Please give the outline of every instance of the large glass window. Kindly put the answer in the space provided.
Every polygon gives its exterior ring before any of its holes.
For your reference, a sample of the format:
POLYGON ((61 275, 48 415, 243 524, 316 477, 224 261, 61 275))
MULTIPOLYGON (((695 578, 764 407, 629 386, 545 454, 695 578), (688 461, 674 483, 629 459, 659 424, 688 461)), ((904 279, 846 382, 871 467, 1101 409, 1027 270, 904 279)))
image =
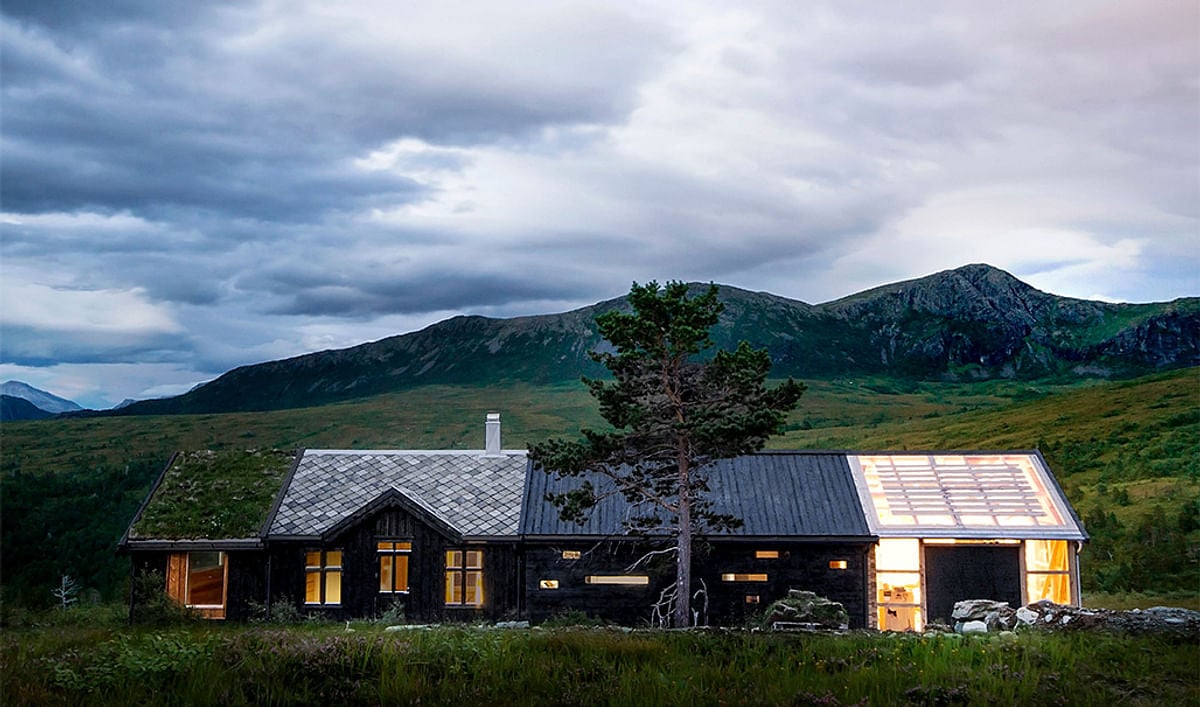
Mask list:
POLYGON ((411 541, 406 540, 382 541, 377 543, 377 550, 379 561, 380 579, 379 592, 384 593, 406 593, 409 589, 408 581, 409 565, 409 559, 412 547, 411 541))
POLYGON ((876 547, 876 572, 878 615, 878 626, 880 630, 908 631, 921 631, 923 626, 921 606, 920 542, 916 539, 881 539, 876 547))
POLYGON ((1025 540, 1025 551, 1027 603, 1045 599, 1064 605, 1071 603, 1071 587, 1069 545, 1067 541, 1059 540, 1025 540))
POLYGON ((341 603, 342 556, 342 550, 311 550, 306 552, 306 586, 305 603, 312 605, 337 605, 341 603))
POLYGON ((453 606, 482 607, 484 602, 483 573, 483 552, 479 550, 448 550, 445 554, 445 605, 453 606))
POLYGON ((210 618, 224 618, 228 570, 227 554, 219 551, 199 551, 184 553, 173 553, 168 557, 167 578, 167 592, 170 597, 187 607, 197 609, 201 615, 210 618))

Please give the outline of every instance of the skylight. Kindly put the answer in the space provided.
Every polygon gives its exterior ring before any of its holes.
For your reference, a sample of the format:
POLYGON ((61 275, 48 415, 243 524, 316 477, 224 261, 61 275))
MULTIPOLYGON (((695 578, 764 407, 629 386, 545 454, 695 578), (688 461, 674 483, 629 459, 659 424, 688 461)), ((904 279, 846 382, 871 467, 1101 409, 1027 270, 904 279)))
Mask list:
POLYGON ((1038 457, 1033 454, 1011 453, 981 454, 893 454, 853 455, 849 457, 861 499, 874 532, 882 536, 965 537, 1033 537, 1079 539, 1083 536, 1038 457))

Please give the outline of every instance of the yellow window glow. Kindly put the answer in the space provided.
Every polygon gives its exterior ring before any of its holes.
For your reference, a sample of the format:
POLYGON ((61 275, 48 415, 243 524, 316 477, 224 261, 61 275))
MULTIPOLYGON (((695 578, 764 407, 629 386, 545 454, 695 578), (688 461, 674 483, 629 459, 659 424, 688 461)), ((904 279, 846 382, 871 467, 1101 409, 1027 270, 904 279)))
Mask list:
POLYGON ((539 582, 539 589, 546 590, 554 590, 559 588, 559 580, 553 579, 540 579, 539 582))
POLYGON ((341 592, 341 571, 327 571, 325 574, 325 604, 340 604, 341 592))
POLYGON ((756 559, 780 559, 780 551, 776 550, 756 550, 754 555, 756 559))
POLYGON ((1026 540, 1025 546, 1026 569, 1030 572, 1066 572, 1070 570, 1068 543, 1062 540, 1026 540))
POLYGON ((1061 605, 1067 605, 1071 604, 1070 578, 1069 574, 1047 573, 1049 574, 1031 573, 1026 576, 1028 601, 1032 602, 1047 599, 1061 605))
POLYGON ((585 583, 593 585, 648 585, 649 581, 647 575, 590 575, 585 578, 585 583))
POLYGON ((906 539, 886 538, 880 540, 876 547, 876 569, 880 571, 889 571, 893 570, 906 571, 916 571, 920 569, 920 548, 918 539, 906 539))
POLYGON ((318 572, 310 572, 306 574, 305 604, 318 604, 321 602, 320 587, 321 574, 318 572))
POLYGON ((839 570, 846 570, 848 566, 848 560, 831 560, 828 565, 830 569, 839 570))
POLYGON ((768 575, 765 573, 725 573, 721 575, 721 580, 725 582, 768 582, 768 575))
POLYGON ((577 560, 581 558, 581 552, 577 550, 565 550, 561 552, 562 559, 571 560, 577 560))

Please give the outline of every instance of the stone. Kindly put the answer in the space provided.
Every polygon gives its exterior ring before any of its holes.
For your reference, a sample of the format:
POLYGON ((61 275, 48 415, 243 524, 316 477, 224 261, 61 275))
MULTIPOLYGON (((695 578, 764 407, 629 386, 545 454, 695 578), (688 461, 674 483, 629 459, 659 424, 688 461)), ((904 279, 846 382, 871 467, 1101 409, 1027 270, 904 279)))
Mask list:
POLYGON ((1023 625, 1030 625, 1035 624, 1038 620, 1039 614, 1027 607, 1020 607, 1015 611, 1016 618, 1019 623, 1023 625))
POLYGON ((802 626, 806 628, 844 630, 848 628, 848 614, 841 603, 831 601, 812 592, 792 589, 788 591, 787 596, 772 603, 766 609, 762 626, 767 629, 784 629, 802 626))
POLYGON ((955 621, 985 620, 989 613, 1010 608, 1007 602, 1002 602, 984 599, 975 599, 956 602, 951 617, 955 621))
POLYGON ((965 635, 970 634, 988 633, 988 627, 986 622, 979 620, 971 620, 962 623, 961 633, 965 635))

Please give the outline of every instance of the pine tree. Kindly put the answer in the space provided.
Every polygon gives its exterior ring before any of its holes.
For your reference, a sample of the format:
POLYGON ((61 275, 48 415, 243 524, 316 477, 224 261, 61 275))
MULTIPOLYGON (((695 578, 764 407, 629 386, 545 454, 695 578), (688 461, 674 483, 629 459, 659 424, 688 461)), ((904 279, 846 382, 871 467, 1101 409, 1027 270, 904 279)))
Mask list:
POLYGON ((714 345, 709 335, 723 308, 715 284, 693 298, 686 283, 672 281, 662 288, 654 282, 632 286, 628 299, 633 312, 609 311, 596 318, 600 332, 612 345, 616 352, 592 352, 591 357, 612 372, 612 381, 583 379, 613 431, 582 430, 583 440, 554 439, 531 447, 530 456, 546 473, 582 479, 574 489, 549 496, 564 520, 584 522, 590 509, 609 493, 620 493, 634 509, 650 509, 629 519, 628 530, 636 532, 663 525, 674 536, 676 571, 673 624, 678 627, 691 626, 691 567, 693 539, 698 533, 738 527, 742 520, 715 513, 707 495, 708 470, 713 461, 759 451, 797 403, 805 387, 791 379, 773 388, 765 387, 772 363, 766 350, 754 350, 743 340, 734 351, 721 350, 705 361, 701 354, 714 345), (589 476, 606 478, 599 489, 589 476))

